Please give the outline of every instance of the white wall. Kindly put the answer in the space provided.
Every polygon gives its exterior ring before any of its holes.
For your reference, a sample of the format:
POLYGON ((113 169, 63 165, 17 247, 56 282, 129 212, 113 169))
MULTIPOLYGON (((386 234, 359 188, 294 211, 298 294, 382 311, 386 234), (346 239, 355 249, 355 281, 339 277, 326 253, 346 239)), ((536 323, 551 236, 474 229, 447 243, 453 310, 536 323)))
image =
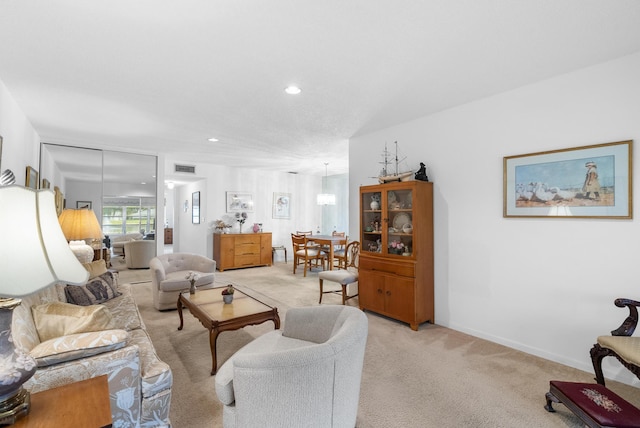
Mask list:
MULTIPOLYGON (((350 164, 350 194, 357 195, 359 185, 372 184, 383 143, 397 141, 410 160, 426 162, 429 179, 434 182, 435 238, 435 318, 436 323, 587 371, 593 372, 589 352, 598 335, 606 335, 624 320, 628 311, 614 307, 613 300, 619 296, 640 300, 640 223, 636 220, 560 219, 506 219, 502 217, 503 156, 634 139, 640 141, 640 53, 565 75, 350 140, 350 164)), ((605 375, 630 383, 634 377, 613 359, 605 359, 605 375)), ((351 213, 358 212, 358 197, 351 197, 351 213)), ((358 217, 352 214, 350 228, 358 231, 358 217)))
MULTIPOLYGON (((322 178, 317 176, 264 171, 207 164, 196 164, 196 172, 203 180, 175 187, 174 224, 174 252, 190 252, 213 257, 213 230, 212 223, 217 219, 225 219, 234 225, 232 232, 237 233, 240 229, 234 218, 234 213, 226 213, 226 191, 252 193, 254 203, 254 212, 249 212, 247 220, 243 227, 243 233, 250 233, 254 223, 262 223, 264 232, 272 232, 273 245, 282 244, 289 248, 288 253, 291 254, 291 232, 298 230, 315 230, 322 222, 322 206, 317 206, 316 197, 322 190, 322 178), (291 219, 274 219, 272 215, 273 199, 273 192, 291 193, 291 219), (201 191, 201 224, 191 224, 191 194, 195 191, 201 191), (186 199, 190 205, 186 214, 182 207, 186 199)), ((276 260, 283 257, 282 253, 278 253, 276 260)))
POLYGON ((92 202, 92 209, 101 224, 102 210, 102 182, 92 182, 82 181, 66 180, 66 184, 64 192, 66 203, 66 208, 77 209, 77 201, 88 201, 92 202))
POLYGON ((25 186, 26 172, 26 167, 29 166, 38 169, 39 149, 40 138, 33 128, 31 124, 15 101, 2 81, 0 81, 0 134, 3 138, 0 169, 2 171, 9 169, 13 172, 16 178, 16 184, 25 186))

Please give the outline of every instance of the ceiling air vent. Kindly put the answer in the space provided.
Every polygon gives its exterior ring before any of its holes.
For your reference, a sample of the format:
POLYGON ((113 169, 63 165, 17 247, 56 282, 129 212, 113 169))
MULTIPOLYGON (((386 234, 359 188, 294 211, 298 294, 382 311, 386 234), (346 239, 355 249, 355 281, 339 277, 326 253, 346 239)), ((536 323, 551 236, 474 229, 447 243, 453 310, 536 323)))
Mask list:
POLYGON ((195 174, 195 166, 187 165, 181 165, 175 164, 175 172, 179 172, 195 174))

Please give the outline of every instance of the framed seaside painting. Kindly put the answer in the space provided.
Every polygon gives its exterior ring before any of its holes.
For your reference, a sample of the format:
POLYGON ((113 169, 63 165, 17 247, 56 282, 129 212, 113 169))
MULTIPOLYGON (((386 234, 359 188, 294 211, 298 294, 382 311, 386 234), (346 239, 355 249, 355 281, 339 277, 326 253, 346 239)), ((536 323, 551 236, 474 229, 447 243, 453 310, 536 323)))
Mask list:
POLYGON ((617 142, 504 157, 503 162, 503 217, 534 217, 632 219, 632 141, 617 142))
POLYGON ((227 191, 226 194, 226 212, 254 212, 252 193, 235 192, 227 191))

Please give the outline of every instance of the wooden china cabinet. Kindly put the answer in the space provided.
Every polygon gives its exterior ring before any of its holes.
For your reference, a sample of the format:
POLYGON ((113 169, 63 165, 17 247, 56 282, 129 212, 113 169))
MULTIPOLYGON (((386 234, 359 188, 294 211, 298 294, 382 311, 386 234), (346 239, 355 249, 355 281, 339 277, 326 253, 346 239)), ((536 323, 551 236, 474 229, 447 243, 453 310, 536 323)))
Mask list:
POLYGON ((360 308, 378 313, 408 323, 413 330, 417 330, 421 323, 434 320, 433 186, 432 182, 416 181, 407 181, 360 187, 360 226, 361 248, 359 263, 359 278, 358 287, 360 308))

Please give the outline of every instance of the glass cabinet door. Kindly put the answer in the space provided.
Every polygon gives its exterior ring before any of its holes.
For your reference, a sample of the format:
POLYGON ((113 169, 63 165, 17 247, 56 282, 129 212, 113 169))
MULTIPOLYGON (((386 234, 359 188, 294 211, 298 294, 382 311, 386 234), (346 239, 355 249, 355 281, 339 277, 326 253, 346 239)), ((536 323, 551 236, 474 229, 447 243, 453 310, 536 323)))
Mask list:
POLYGON ((382 192, 362 192, 361 213, 362 217, 360 222, 362 229, 361 234, 362 238, 361 247, 362 252, 381 253, 384 247, 383 244, 382 227, 383 229, 381 200, 382 192))
POLYGON ((387 197, 384 204, 385 210, 385 218, 388 219, 387 228, 386 253, 390 255, 397 255, 407 257, 411 257, 413 253, 413 196, 411 188, 405 189, 398 189, 386 191, 384 196, 387 197))

